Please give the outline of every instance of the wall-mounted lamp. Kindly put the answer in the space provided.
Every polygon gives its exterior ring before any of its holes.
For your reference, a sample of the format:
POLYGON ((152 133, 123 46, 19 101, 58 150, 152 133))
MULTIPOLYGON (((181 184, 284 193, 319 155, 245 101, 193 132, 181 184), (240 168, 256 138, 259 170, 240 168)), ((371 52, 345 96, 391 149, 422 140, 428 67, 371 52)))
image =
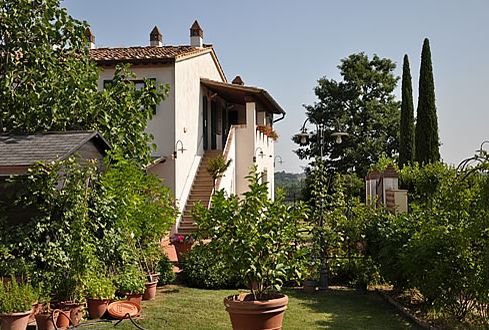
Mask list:
POLYGON ((276 165, 276 161, 278 158, 278 163, 281 165, 283 162, 282 157, 279 155, 278 155, 274 157, 274 168, 276 165))
POLYGON ((258 157, 259 155, 262 159, 264 157, 264 153, 261 147, 257 147, 255 150, 253 157, 253 162, 256 162, 256 157, 258 150, 260 150, 258 154, 258 157))
POLYGON ((175 145, 175 151, 173 153, 172 157, 174 160, 177 159, 177 154, 179 150, 182 154, 186 149, 184 149, 183 144, 184 143, 180 140, 177 140, 176 144, 175 145), (179 147, 180 144, 180 149, 179 147))

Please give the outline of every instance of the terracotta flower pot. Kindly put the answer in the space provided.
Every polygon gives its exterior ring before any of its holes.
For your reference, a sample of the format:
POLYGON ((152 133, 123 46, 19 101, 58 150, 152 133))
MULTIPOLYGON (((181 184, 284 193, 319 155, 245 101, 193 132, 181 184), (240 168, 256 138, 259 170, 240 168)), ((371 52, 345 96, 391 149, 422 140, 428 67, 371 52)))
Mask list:
POLYGON ((70 321, 70 310, 63 310, 65 311, 60 310, 59 313, 56 323, 56 326, 59 328, 65 329, 69 327, 71 322, 70 321))
POLYGON ((107 309, 108 304, 109 300, 99 299, 87 299, 87 305, 89 317, 91 319, 98 319, 102 317, 105 313, 107 309))
POLYGON ((56 311, 51 312, 53 313, 40 313, 35 315, 36 324, 38 330, 55 330, 56 328, 55 324, 58 316, 58 312, 56 311))
POLYGON ((28 327, 27 326, 32 310, 27 312, 16 313, 0 314, 0 318, 1 322, 0 328, 3 330, 24 330, 28 327))
POLYGON ((193 243, 179 242, 172 242, 173 246, 174 245, 177 256, 178 261, 181 261, 182 259, 182 254, 190 252, 191 249, 193 245, 193 243))
POLYGON ((156 294, 157 282, 158 281, 153 281, 155 282, 149 282, 145 284, 146 286, 145 292, 144 292, 143 296, 143 300, 151 300, 155 299, 156 294))
POLYGON ((230 316, 233 330, 277 330, 282 329, 282 324, 285 310, 287 309, 288 299, 287 295, 277 295, 277 298, 263 301, 242 301, 236 300, 237 296, 230 296, 225 298, 224 301, 225 306, 230 316))
POLYGON ((70 302, 64 302, 60 304, 61 309, 58 316, 56 324, 58 328, 65 328, 71 325, 78 325, 83 315, 81 305, 76 303, 70 302))
POLYGON ((126 294, 126 299, 127 301, 135 303, 136 305, 140 307, 143 296, 142 294, 126 294))

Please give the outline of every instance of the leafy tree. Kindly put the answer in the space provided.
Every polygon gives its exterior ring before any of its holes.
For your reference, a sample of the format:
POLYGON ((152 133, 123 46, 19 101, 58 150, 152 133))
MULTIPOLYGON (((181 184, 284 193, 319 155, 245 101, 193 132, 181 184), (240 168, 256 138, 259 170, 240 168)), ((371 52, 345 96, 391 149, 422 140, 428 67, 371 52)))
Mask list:
POLYGON ((416 135, 415 160, 421 163, 429 163, 439 161, 440 159, 439 147, 440 143, 438 133, 438 127, 435 100, 434 80, 433 77, 431 55, 429 41, 427 37, 424 41, 421 57, 418 103, 416 125, 416 135))
POLYGON ((412 91, 412 85, 409 62, 408 55, 406 54, 403 61, 402 90, 401 116, 400 129, 399 162, 400 167, 413 162, 414 160, 414 142, 415 138, 414 133, 414 109, 412 91))
MULTIPOLYGON (((398 151, 399 114, 399 102, 395 101, 393 92, 396 86, 398 78, 392 73, 396 66, 391 60, 374 55, 371 60, 363 53, 353 54, 342 60, 338 67, 343 80, 339 82, 325 77, 319 79, 315 93, 319 101, 313 104, 305 106, 307 115, 312 124, 324 127, 325 132, 324 151, 326 170, 343 172, 352 171, 362 176, 366 175, 370 165, 378 160, 382 153, 386 153, 388 157, 393 157, 398 151), (330 134, 338 130, 350 134, 341 144, 336 144, 330 134)), ((311 159, 320 154, 320 149, 317 136, 312 136, 308 144, 299 148, 296 152, 301 159, 311 159)))
POLYGON ((2 55, 0 59, 0 127, 7 132, 39 132, 53 130, 99 130, 108 140, 116 151, 120 151, 125 157, 135 159, 144 164, 150 160, 150 149, 151 136, 144 132, 148 120, 152 118, 154 105, 160 102, 169 88, 146 80, 146 87, 138 90, 126 81, 132 77, 125 66, 118 69, 111 85, 108 89, 99 92, 97 88, 98 70, 94 62, 90 60, 87 40, 83 33, 87 25, 70 17, 65 9, 59 7, 59 0, 3 0, 0 4, 0 51, 2 55))
POLYGON ((304 185, 305 175, 302 173, 288 173, 284 171, 279 172, 275 172, 275 194, 277 194, 279 189, 283 190, 285 197, 285 202, 292 202, 302 199, 302 190, 304 185))

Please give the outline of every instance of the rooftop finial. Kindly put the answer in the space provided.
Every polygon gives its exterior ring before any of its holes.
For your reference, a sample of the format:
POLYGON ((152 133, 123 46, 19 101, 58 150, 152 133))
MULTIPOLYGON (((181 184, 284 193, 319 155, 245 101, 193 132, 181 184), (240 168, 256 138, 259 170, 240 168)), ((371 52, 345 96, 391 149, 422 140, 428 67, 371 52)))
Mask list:
POLYGON ((200 26, 197 20, 195 20, 190 29, 190 43, 192 47, 203 47, 203 31, 200 26))
POLYGON ((162 46, 163 42, 163 37, 158 27, 156 25, 150 33, 150 45, 153 46, 162 46))
POLYGON ((95 47, 95 37, 90 28, 91 27, 87 27, 84 32, 84 34, 87 39, 87 40, 90 44, 90 49, 94 49, 95 47))

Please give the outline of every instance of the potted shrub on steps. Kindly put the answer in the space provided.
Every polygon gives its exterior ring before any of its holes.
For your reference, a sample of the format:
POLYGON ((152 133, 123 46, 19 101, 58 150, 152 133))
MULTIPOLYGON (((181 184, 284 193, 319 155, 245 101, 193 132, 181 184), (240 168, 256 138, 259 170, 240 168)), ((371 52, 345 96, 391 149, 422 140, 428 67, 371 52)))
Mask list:
POLYGON ((174 245, 177 256, 178 261, 182 261, 182 254, 187 253, 190 251, 194 243, 194 239, 192 235, 175 234, 171 237, 170 241, 172 245, 174 245))
POLYGON ((30 283, 18 283, 14 277, 11 277, 10 281, 0 281, 0 319, 1 323, 0 328, 3 330, 26 330, 28 322, 33 309, 33 304, 37 302, 38 296, 30 283))
POLYGON ((209 248, 214 249, 219 256, 250 285, 250 293, 229 296, 224 299, 225 308, 229 312, 233 329, 281 329, 284 312, 287 307, 288 297, 279 292, 285 280, 299 280, 301 276, 299 260, 303 253, 296 224, 298 220, 306 217, 306 207, 300 203, 290 206, 283 203, 283 197, 280 193, 275 201, 269 200, 266 183, 260 183, 260 175, 254 171, 248 176, 250 190, 244 194, 244 198, 238 200, 236 196, 226 197, 222 190, 213 195, 212 207, 208 209, 202 205, 197 205, 194 209, 194 217, 197 221, 199 236, 210 238, 209 248))
POLYGON ((92 274, 87 280, 85 284, 88 314, 90 319, 98 319, 102 317, 106 312, 109 301, 114 298, 115 291, 115 287, 110 278, 101 274, 92 274))

